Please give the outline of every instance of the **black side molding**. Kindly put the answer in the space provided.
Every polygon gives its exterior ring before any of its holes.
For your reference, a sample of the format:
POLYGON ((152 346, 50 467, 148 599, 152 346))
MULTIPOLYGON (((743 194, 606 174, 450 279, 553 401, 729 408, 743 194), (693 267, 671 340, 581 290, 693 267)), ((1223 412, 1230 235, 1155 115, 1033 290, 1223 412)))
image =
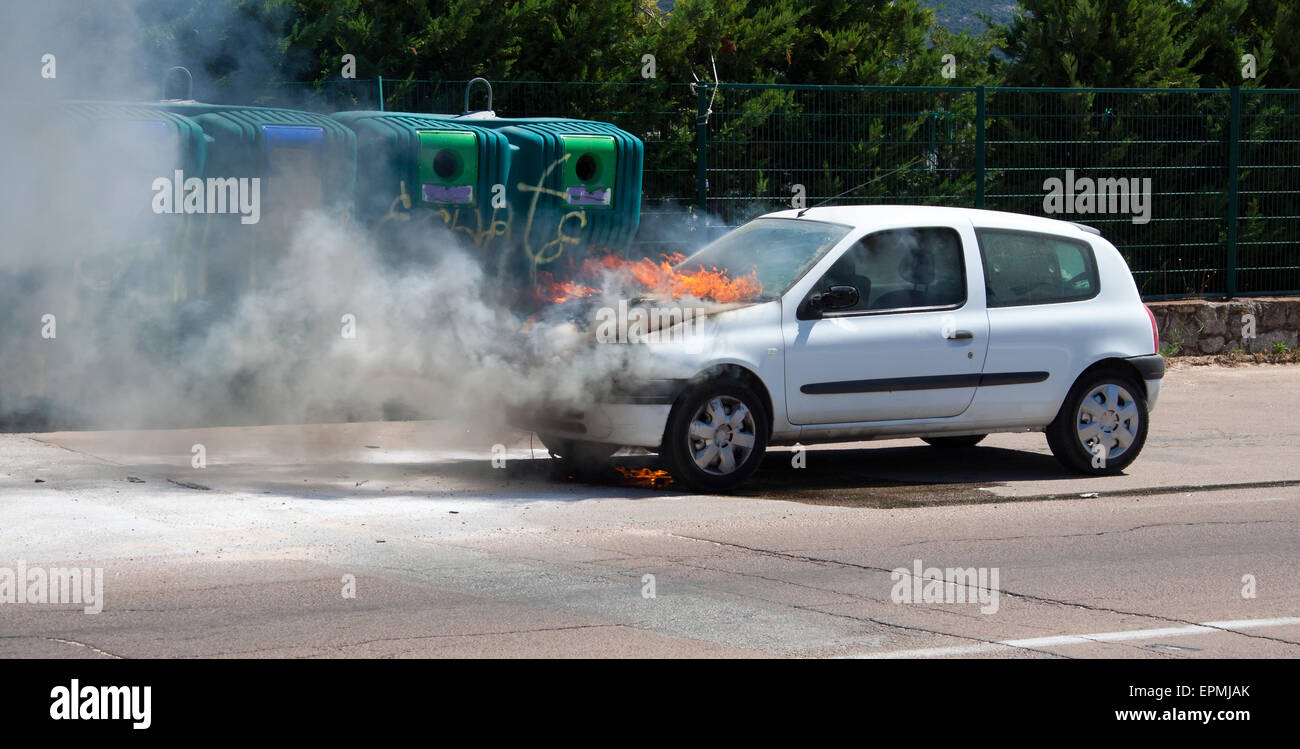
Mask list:
POLYGON ((991 386, 1025 384, 1041 382, 1048 379, 1050 373, 1041 371, 1033 371, 1029 372, 987 373, 981 374, 980 387, 991 386))
POLYGON ((657 405, 672 404, 689 383, 687 379, 652 379, 628 383, 624 382, 617 382, 612 385, 608 394, 598 398, 598 402, 614 404, 652 404, 657 405))
POLYGON ((889 392, 1025 384, 1045 381, 1049 376, 1049 372, 1011 372, 1007 373, 979 373, 847 381, 807 384, 800 387, 801 392, 809 395, 889 392))
POLYGON ((1162 379, 1165 373, 1166 365, 1164 357, 1159 354, 1149 355, 1129 358, 1126 360, 1133 364, 1140 374, 1143 380, 1155 380, 1162 379))

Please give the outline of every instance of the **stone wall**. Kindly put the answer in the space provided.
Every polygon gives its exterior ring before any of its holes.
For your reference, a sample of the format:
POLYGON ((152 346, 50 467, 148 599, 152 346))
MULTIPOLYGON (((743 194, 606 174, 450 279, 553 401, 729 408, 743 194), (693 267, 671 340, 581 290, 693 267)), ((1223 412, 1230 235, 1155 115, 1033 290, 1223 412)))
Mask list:
POLYGON ((1278 341, 1283 342, 1289 349, 1297 347, 1300 328, 1300 297, 1265 297, 1227 301, 1189 300, 1161 301, 1147 303, 1156 318, 1162 351, 1167 353, 1173 344, 1179 345, 1177 355, 1207 355, 1241 350, 1252 352, 1271 350, 1278 341), (1247 315, 1254 315, 1254 338, 1250 337, 1247 315))

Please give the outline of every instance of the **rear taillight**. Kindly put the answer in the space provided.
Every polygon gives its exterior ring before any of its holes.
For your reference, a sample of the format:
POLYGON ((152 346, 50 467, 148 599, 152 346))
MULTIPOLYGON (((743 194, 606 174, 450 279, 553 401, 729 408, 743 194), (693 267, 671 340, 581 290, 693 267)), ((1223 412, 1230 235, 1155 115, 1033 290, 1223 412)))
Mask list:
POLYGON ((1153 313, 1150 308, 1144 305, 1144 309, 1148 316, 1151 326, 1153 341, 1153 353, 1159 353, 1159 342, 1157 324, 1153 313))

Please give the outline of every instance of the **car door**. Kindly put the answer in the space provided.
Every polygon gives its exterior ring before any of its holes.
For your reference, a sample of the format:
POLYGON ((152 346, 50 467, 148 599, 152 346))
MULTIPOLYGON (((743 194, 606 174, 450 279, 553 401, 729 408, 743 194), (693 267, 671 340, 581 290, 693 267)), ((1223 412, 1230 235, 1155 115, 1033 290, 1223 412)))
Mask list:
POLYGON ((957 416, 967 408, 976 392, 988 344, 988 320, 984 306, 982 271, 971 224, 957 221, 874 231, 848 247, 805 293, 783 307, 787 410, 791 424, 824 424, 957 416), (850 307, 816 313, 811 296, 836 285, 856 288, 859 301, 850 307))
POLYGON ((1089 363, 1084 353, 1088 341, 1105 340, 1120 309, 1095 304, 1100 288, 1096 258, 1089 242, 1080 239, 1038 232, 996 227, 977 227, 975 231, 981 252, 991 337, 979 398, 980 406, 1017 420, 1036 419, 1045 423, 1054 416, 1076 375, 1089 363))

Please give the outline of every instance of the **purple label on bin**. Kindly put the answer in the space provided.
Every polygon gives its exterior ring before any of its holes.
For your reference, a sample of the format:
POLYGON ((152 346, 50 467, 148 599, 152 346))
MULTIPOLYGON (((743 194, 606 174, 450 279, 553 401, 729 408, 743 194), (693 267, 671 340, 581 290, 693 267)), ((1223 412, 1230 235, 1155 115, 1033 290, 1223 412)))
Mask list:
POLYGON ((592 190, 582 187, 568 187, 567 192, 567 203, 575 205, 595 205, 610 206, 612 197, 612 189, 608 188, 592 190))
POLYGON ((428 202, 459 203, 470 203, 473 199, 473 185, 447 186, 428 184, 422 184, 423 201, 428 202))

